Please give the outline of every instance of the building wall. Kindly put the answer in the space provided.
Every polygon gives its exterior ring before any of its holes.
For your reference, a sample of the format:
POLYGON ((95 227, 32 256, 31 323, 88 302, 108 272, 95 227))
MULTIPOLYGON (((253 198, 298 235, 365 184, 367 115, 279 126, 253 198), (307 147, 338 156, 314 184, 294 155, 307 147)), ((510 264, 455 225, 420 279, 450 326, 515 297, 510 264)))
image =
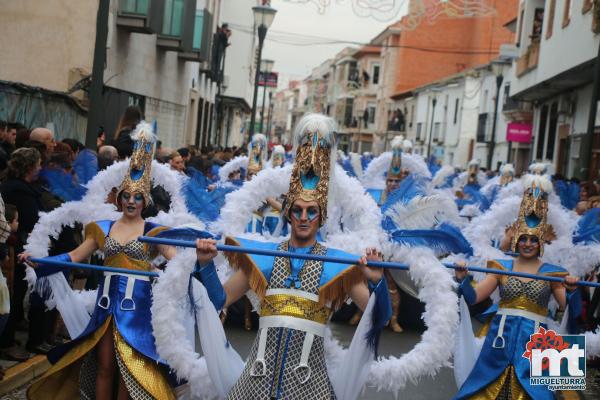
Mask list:
MULTIPOLYGON (((0 46, 1 50, 0 63, 0 79, 62 92, 66 92, 78 79, 70 76, 72 69, 80 69, 84 75, 91 73, 95 35, 95 23, 98 4, 98 0, 81 0, 76 2, 68 0, 21 0, 17 1, 4 0, 0 2, 0 46)), ((75 76, 82 75, 76 72, 75 76)))
MULTIPOLYGON (((252 104, 253 89, 255 69, 255 50, 258 45, 258 40, 255 34, 234 29, 230 38, 230 45, 227 49, 225 63, 225 73, 227 84, 227 88, 223 91, 223 95, 243 99, 250 105, 252 104)), ((245 26, 253 24, 253 20, 252 5, 258 5, 259 1, 255 0, 227 0, 221 2, 221 23, 226 23, 234 25, 241 25, 245 26)))
POLYGON ((400 45, 405 47, 400 48, 396 68, 394 90, 395 94, 404 93, 423 85, 472 67, 485 64, 497 57, 500 44, 513 42, 513 34, 502 25, 517 16, 518 0, 505 0, 495 2, 497 12, 495 16, 466 18, 438 18, 433 24, 423 21, 413 30, 404 30, 400 36, 400 45), (429 51, 420 51, 419 48, 473 51, 474 48, 483 53, 467 54, 455 52, 429 51), (492 54, 487 54, 488 49, 492 54))

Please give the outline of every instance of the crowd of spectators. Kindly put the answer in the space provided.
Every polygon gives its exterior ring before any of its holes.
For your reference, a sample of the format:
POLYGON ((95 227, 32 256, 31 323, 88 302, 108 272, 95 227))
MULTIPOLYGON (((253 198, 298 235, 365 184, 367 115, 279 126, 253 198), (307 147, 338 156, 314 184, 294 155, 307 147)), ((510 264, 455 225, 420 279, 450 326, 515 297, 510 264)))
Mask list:
MULTIPOLYGON (((140 110, 133 106, 126 109, 113 136, 102 129, 98 132, 97 149, 89 150, 78 140, 71 138, 57 141, 52 131, 43 127, 28 128, 18 123, 0 122, 0 261, 3 269, 0 278, 0 358, 19 362, 24 361, 36 354, 45 354, 55 345, 67 339, 66 331, 57 312, 47 310, 42 299, 30 291, 25 280, 26 266, 18 262, 17 255, 22 252, 30 234, 38 220, 40 212, 49 212, 67 201, 79 199, 85 194, 85 184, 98 172, 131 155, 133 147, 130 134, 142 117, 140 110)), ((200 171, 210 180, 214 178, 216 168, 244 152, 238 148, 218 148, 206 147, 199 150, 193 146, 185 147, 176 150, 162 147, 159 141, 156 153, 156 159, 182 174, 193 175, 195 171, 200 171)), ((50 255, 68 252, 81 242, 81 226, 64 229, 58 239, 51 242, 50 255)), ((79 289, 96 289, 98 281, 97 274, 81 271, 73 271, 70 276, 71 283, 79 289)), ((168 208, 168 196, 160 187, 154 189, 152 194, 159 210, 161 205, 168 208)), ((158 210, 154 209, 147 212, 155 214, 158 210)))

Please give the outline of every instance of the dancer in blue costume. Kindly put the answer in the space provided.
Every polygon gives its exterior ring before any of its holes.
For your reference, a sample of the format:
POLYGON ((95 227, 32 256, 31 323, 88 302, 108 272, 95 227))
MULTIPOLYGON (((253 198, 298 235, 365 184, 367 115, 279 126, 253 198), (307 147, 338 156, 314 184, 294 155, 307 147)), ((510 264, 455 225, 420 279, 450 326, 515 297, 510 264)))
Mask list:
MULTIPOLYGON (((118 399, 176 399, 168 367, 161 362, 156 352, 152 333, 150 309, 151 301, 151 284, 149 278, 119 273, 106 273, 99 287, 95 308, 88 325, 80 335, 72 341, 51 351, 48 356, 53 366, 28 389, 28 399, 113 399, 113 386, 118 382, 118 399)), ((146 271, 151 269, 151 260, 159 253, 169 260, 174 254, 174 248, 163 246, 151 247, 136 240, 141 234, 153 236, 166 228, 144 221, 141 216, 142 210, 151 203, 151 169, 156 139, 149 124, 141 123, 133 134, 134 148, 128 172, 117 193, 118 206, 123 216, 115 221, 96 221, 85 226, 85 241, 73 251, 49 258, 67 262, 81 262, 98 250, 104 252, 104 265, 112 267, 146 271)), ((43 277, 61 271, 58 267, 38 266, 35 272, 41 282, 43 277)))
MULTIPOLYGON (((243 255, 236 253, 225 253, 236 272, 223 286, 218 279, 213 261, 217 253, 214 240, 200 240, 197 244, 198 270, 194 273, 207 289, 210 298, 217 310, 237 300, 251 288, 261 300, 261 313, 259 334, 251 350, 246 367, 238 381, 229 391, 228 399, 320 399, 349 398, 341 394, 345 386, 352 387, 367 374, 346 375, 341 378, 358 377, 351 382, 344 382, 338 387, 330 377, 325 364, 324 338, 326 325, 333 310, 350 297, 363 309, 369 301, 369 284, 375 294, 372 316, 373 326, 367 338, 361 337, 368 355, 364 361, 373 361, 379 333, 391 313, 383 271, 365 266, 367 260, 381 259, 380 254, 374 249, 369 249, 358 265, 351 266, 328 262, 307 261, 278 257, 243 255)), ((296 126, 295 141, 298 147, 289 190, 283 212, 291 224, 291 239, 278 243, 267 243, 228 237, 227 243, 253 247, 332 256, 349 256, 344 252, 326 247, 317 241, 317 233, 326 220, 330 174, 332 170, 331 154, 335 149, 334 124, 331 119, 321 115, 307 115, 296 126)), ((369 362, 343 366, 352 369, 368 369, 369 362)))
POLYGON ((559 305, 559 315, 569 306, 569 322, 579 315, 581 308, 581 299, 575 285, 578 280, 561 267, 542 262, 543 248, 545 242, 553 239, 553 227, 547 223, 548 202, 546 193, 541 189, 544 185, 540 181, 547 178, 539 176, 533 179, 533 183, 524 194, 517 221, 509 231, 514 235, 510 238, 512 251, 520 253, 515 260, 492 260, 488 262, 488 268, 493 269, 515 271, 551 276, 564 277, 564 283, 552 283, 540 280, 526 280, 512 276, 490 274, 474 288, 468 275, 466 267, 456 272, 457 279, 461 281, 460 291, 468 304, 476 304, 488 298, 497 287, 500 292, 500 303, 487 313, 493 315, 491 321, 484 327, 487 332, 480 354, 471 372, 457 394, 456 399, 552 399, 555 395, 545 386, 533 386, 529 384, 530 370, 530 361, 522 356, 530 339, 530 335, 537 333, 539 327, 547 328, 546 322, 549 314, 548 303, 552 294, 559 305))

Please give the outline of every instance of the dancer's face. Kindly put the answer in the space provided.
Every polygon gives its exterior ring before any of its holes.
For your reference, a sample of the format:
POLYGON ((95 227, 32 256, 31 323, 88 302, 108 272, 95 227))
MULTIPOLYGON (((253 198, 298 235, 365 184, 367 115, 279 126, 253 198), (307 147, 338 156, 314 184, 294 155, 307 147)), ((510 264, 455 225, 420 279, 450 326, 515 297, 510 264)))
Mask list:
POLYGON ((291 222, 292 231, 292 235, 298 239, 305 241, 315 238, 319 229, 320 215, 320 209, 318 204, 315 200, 309 202, 299 199, 294 202, 291 208, 289 218, 291 222))
POLYGON ((387 178, 386 181, 386 187, 387 193, 390 193, 399 188, 401 181, 401 179, 393 178, 387 178))
POLYGON ((140 216, 144 207, 144 198, 142 194, 138 192, 134 193, 133 194, 125 190, 120 197, 120 202, 121 208, 125 216, 131 218, 136 218, 140 216))
POLYGON ((518 241, 518 249, 520 256, 525 258, 530 259, 538 257, 540 249, 540 243, 538 237, 531 235, 521 235, 518 241))

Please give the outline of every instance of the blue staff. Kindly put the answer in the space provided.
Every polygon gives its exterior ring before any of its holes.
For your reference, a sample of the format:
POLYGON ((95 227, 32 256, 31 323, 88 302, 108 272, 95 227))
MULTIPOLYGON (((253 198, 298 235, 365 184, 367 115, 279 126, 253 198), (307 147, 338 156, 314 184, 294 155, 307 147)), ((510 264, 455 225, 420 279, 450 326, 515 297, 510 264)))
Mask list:
MULTIPOLYGON (((285 257, 299 259, 306 259, 351 265, 358 264, 359 258, 349 258, 335 257, 323 255, 294 253, 276 250, 260 249, 220 244, 216 245, 218 251, 245 253, 277 257, 285 257)), ((562 283, 565 279, 558 277, 546 276, 514 271, 496 270, 491 270, 487 268, 477 267, 467 267, 470 271, 486 273, 491 273, 499 275, 504 275, 562 283)), ((197 244, 193 241, 179 240, 142 236, 137 239, 141 242, 153 244, 168 245, 178 247, 195 248, 197 244)), ((403 270, 409 270, 409 266, 405 264, 392 262, 368 261, 367 265, 371 267, 376 267, 403 270)), ((600 287, 600 283, 583 281, 578 281, 577 286, 600 287)), ((453 269, 463 268, 455 264, 443 263, 445 267, 453 269)))

